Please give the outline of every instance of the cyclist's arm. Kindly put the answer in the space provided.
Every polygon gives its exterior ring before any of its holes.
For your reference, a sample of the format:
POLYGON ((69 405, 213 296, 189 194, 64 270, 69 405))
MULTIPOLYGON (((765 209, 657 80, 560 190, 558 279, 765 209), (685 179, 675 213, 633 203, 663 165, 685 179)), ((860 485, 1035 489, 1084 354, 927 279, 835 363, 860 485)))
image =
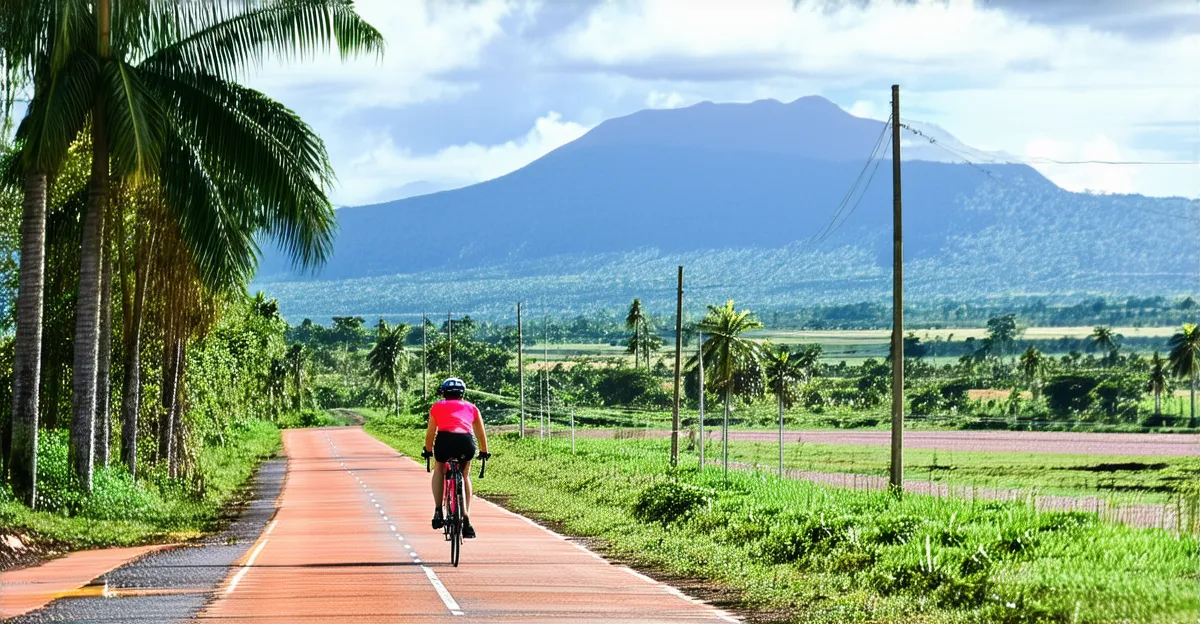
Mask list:
POLYGON ((488 445, 486 433, 481 415, 477 416, 473 424, 473 429, 479 444, 480 451, 485 453, 488 452, 488 445))
POLYGON ((436 422, 431 413, 430 415, 425 438, 424 449, 426 451, 432 451, 437 431, 437 427, 436 422))

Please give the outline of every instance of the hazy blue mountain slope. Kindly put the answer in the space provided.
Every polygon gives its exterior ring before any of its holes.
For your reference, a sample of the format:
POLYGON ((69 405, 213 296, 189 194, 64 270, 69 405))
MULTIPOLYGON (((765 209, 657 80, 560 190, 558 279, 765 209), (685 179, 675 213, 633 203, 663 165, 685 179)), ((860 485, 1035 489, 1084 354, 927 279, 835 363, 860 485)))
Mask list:
MULTIPOLYGON (((450 307, 464 311, 507 310, 518 296, 565 310, 616 306, 632 297, 663 291, 662 306, 669 307, 675 263, 687 265, 694 304, 734 297, 768 308, 886 298, 890 286, 891 160, 880 161, 868 190, 833 235, 814 243, 864 166, 884 124, 848 115, 825 99, 803 98, 792 103, 704 104, 684 109, 647 111, 605 122, 585 136, 506 176, 459 189, 338 211, 340 231, 331 261, 316 277, 292 275, 277 254, 267 253, 257 284, 285 300, 290 315, 389 314, 450 307)), ((908 289, 912 297, 960 300, 1028 293, 1064 296, 1100 294, 1171 294, 1200 291, 1200 203, 1187 200, 1077 194, 1063 191, 1024 165, 972 165, 918 160, 936 146, 906 149, 903 174, 908 289)))

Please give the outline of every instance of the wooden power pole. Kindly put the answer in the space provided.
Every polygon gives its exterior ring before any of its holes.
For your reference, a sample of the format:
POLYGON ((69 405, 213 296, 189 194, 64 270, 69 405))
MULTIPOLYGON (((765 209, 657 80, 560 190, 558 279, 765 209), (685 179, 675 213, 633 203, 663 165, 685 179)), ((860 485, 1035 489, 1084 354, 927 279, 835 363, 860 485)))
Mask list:
POLYGON ((673 412, 671 446, 671 466, 678 465, 678 443, 680 424, 680 399, 682 343, 682 312, 683 290, 683 267, 681 264, 678 268, 677 293, 677 309, 675 333, 674 393, 673 402, 673 412))
POLYGON ((453 356, 452 321, 452 313, 448 311, 447 316, 448 342, 448 361, 449 375, 453 378, 453 356))
POLYGON ((903 260, 902 227, 901 160, 899 85, 892 85, 892 113, 891 117, 893 174, 893 324, 891 340, 892 360, 892 415, 891 460, 889 479, 890 487, 897 493, 903 492, 903 447, 904 401, 903 306, 903 260))
POLYGON ((524 374, 525 370, 523 364, 523 341, 522 318, 522 304, 518 300, 517 307, 518 354, 519 385, 520 438, 524 438, 525 428, 525 393, 524 374))

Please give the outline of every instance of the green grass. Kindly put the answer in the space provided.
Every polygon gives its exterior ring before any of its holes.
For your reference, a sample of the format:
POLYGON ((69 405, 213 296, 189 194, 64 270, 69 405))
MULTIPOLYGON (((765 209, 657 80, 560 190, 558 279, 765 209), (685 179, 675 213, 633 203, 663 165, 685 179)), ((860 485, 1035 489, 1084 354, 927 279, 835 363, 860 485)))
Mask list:
POLYGON ((299 412, 293 411, 281 415, 276 423, 280 429, 295 428, 343 426, 350 425, 350 418, 339 410, 304 409, 299 412))
POLYGON ((33 511, 24 505, 0 496, 0 526, 25 533, 38 541, 69 550, 110 546, 124 546, 189 539, 211 531, 217 527, 223 507, 233 500, 262 461, 280 450, 280 433, 274 424, 263 421, 252 421, 236 427, 223 444, 205 447, 199 455, 197 474, 203 477, 187 484, 167 479, 160 469, 153 469, 135 484, 120 466, 97 470, 93 494, 89 496, 73 493, 58 477, 58 449, 50 444, 43 445, 47 450, 39 460, 39 475, 48 474, 38 487, 54 511, 33 511))
MULTIPOLYGON (((667 441, 579 440, 575 457, 564 444, 495 435, 488 479, 475 481, 477 493, 503 497, 508 506, 551 523, 568 534, 597 538, 606 553, 639 567, 707 581, 731 589, 750 607, 787 614, 795 622, 1195 622, 1200 614, 1200 544, 1194 536, 1102 523, 1090 514, 1039 512, 1022 503, 948 499, 911 495, 899 500, 886 493, 845 490, 747 472, 735 472, 724 487, 719 471, 683 468, 672 473, 667 464, 667 441)), ((373 435, 411 456, 419 452, 420 430, 375 419, 366 426, 373 435)))
MULTIPOLYGON (((928 481, 966 488, 974 487, 1015 489, 1045 494, 1110 497, 1125 502, 1166 503, 1200 482, 1200 457, 1094 456, 1090 455, 905 449, 905 475, 908 480, 928 481)), ((854 473, 887 476, 891 449, 886 446, 814 444, 797 443, 793 434, 785 438, 784 468, 810 471, 854 473)), ((734 441, 730 443, 730 460, 761 466, 773 470, 778 466, 778 443, 734 441)), ((719 446, 713 445, 710 458, 719 453, 719 446)))

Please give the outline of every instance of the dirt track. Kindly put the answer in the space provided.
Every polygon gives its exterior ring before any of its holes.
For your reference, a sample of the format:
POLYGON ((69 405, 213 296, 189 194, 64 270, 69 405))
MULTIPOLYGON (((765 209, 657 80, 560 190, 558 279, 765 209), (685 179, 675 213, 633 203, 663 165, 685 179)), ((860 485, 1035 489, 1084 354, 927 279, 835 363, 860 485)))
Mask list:
MULTIPOLYGON (((906 448, 955 451, 1006 452, 1163 457, 1200 455, 1200 434, 1152 434, 986 431, 928 431, 915 430, 905 432, 906 448)), ((835 430, 785 430, 785 443, 794 443, 885 446, 890 444, 890 432, 885 430, 835 430)), ((665 437, 671 434, 666 430, 628 429, 579 429, 576 435, 583 437, 665 437)), ((730 431, 731 440, 773 442, 779 439, 776 431, 730 431)), ((715 427, 705 432, 710 439, 720 438, 719 428, 715 427)))

